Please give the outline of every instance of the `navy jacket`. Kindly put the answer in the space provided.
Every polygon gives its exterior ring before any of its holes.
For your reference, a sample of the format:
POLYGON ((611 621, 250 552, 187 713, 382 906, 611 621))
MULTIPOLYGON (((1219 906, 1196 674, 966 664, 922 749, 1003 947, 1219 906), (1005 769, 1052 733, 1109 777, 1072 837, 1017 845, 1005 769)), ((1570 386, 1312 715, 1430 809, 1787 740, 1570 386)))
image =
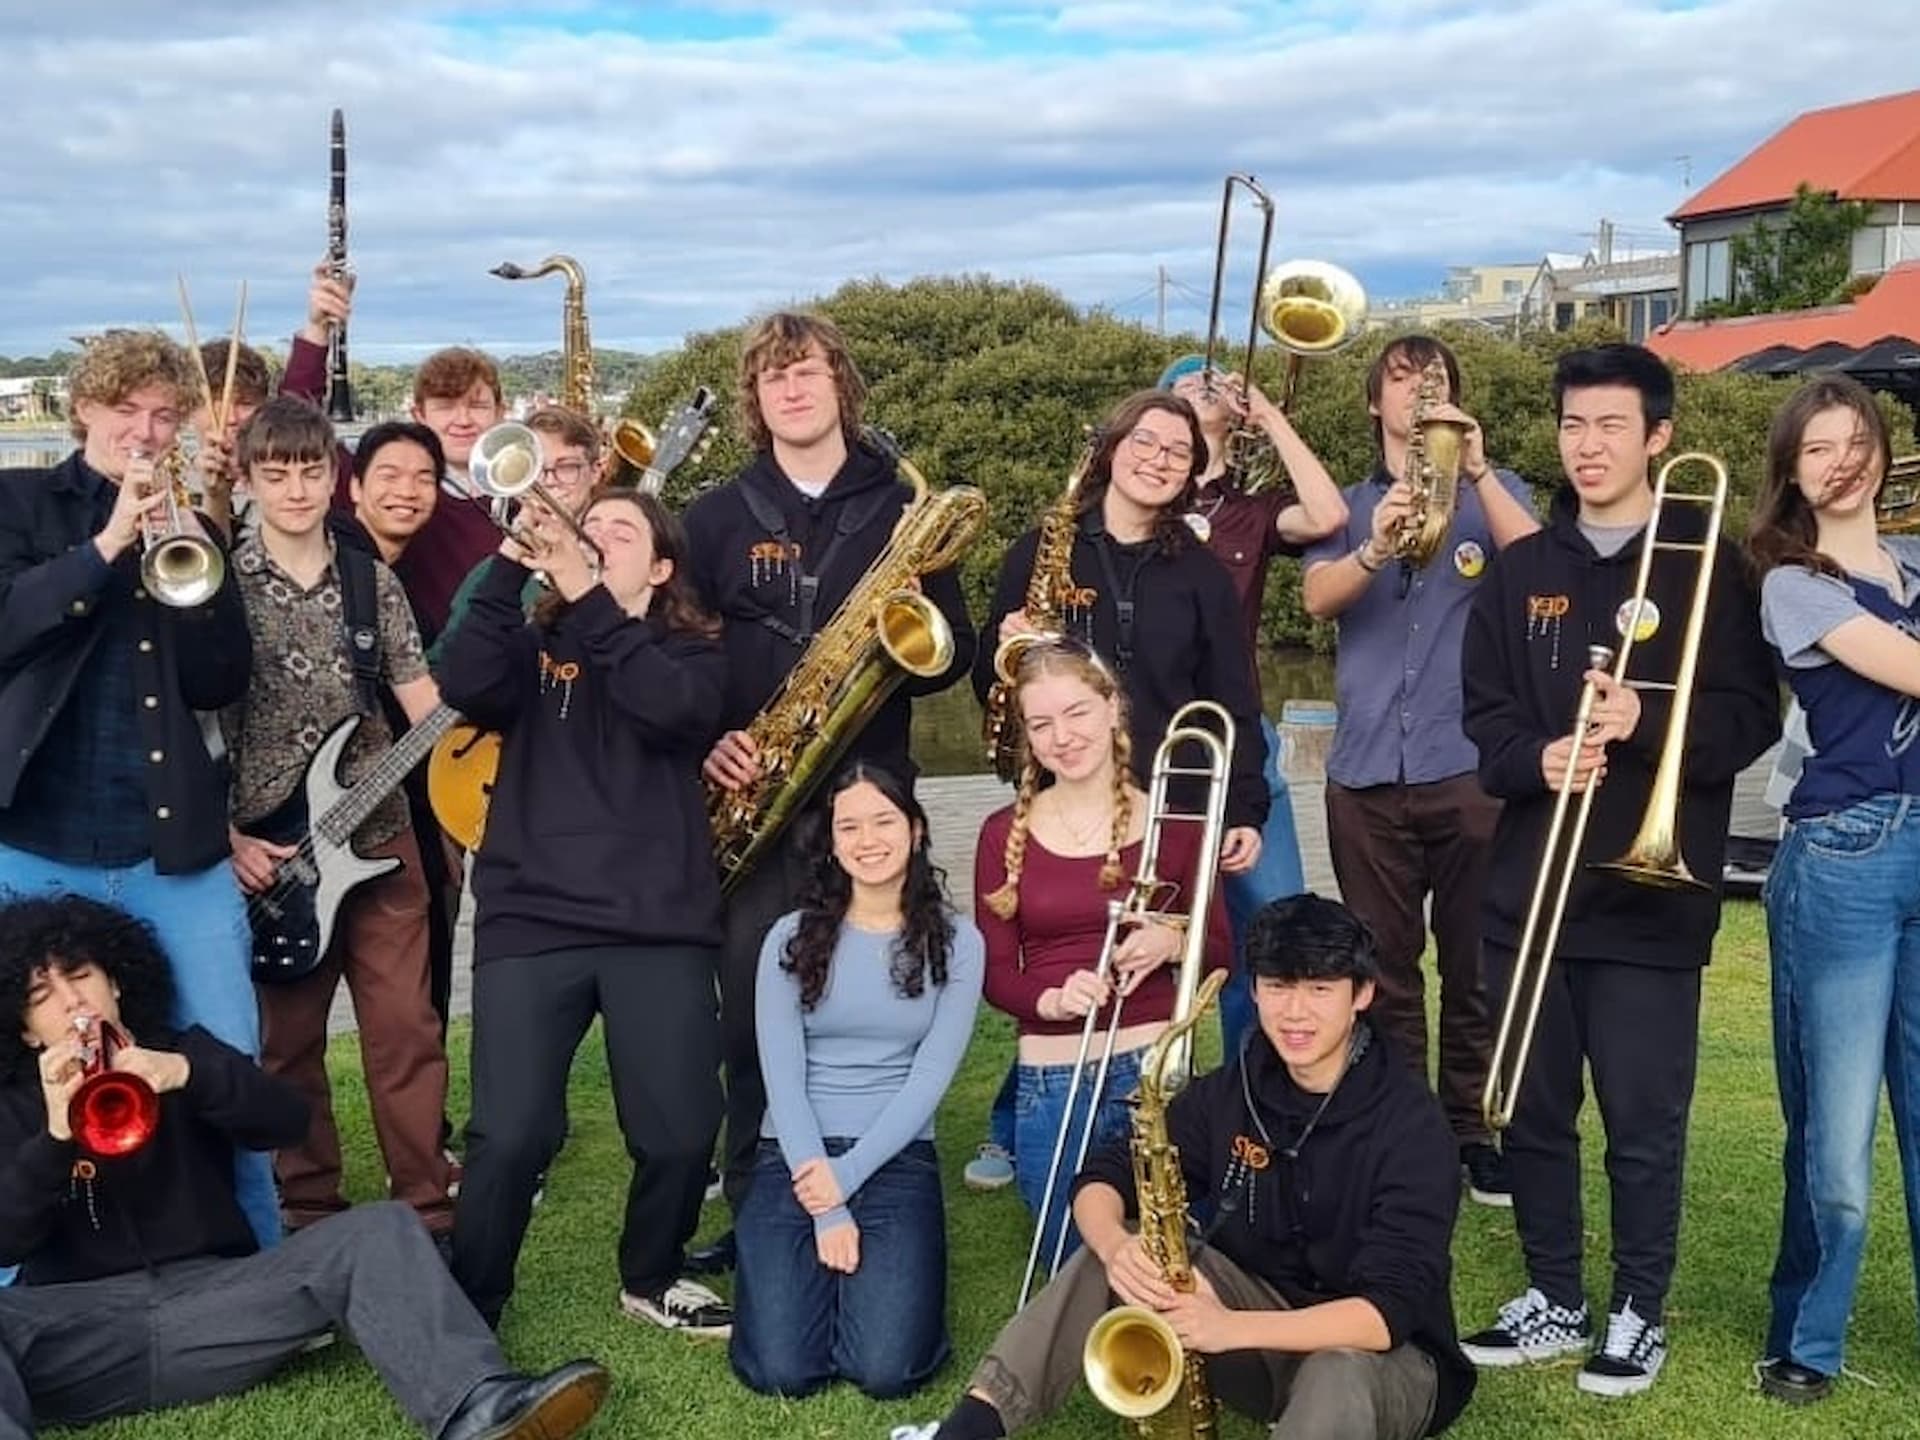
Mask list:
POLYGON ((196 711, 212 712, 244 696, 251 668, 251 642, 238 589, 226 583, 202 606, 176 610, 144 596, 137 584, 138 546, 107 567, 91 543, 96 526, 86 470, 78 452, 49 470, 14 472, 0 482, 0 810, 11 806, 33 758, 61 713, 103 632, 101 613, 106 605, 135 604, 139 644, 133 659, 139 692, 157 701, 138 713, 144 751, 164 757, 147 770, 153 860, 159 873, 191 873, 227 856, 227 766, 211 754, 196 711))

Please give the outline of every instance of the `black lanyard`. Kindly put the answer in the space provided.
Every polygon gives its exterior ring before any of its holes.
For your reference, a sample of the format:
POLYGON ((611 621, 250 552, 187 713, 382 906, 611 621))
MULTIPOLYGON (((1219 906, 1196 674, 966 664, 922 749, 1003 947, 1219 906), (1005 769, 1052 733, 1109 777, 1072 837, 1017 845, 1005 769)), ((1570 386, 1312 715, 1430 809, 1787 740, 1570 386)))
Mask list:
POLYGON ((1129 671, 1133 654, 1135 615, 1134 595, 1142 572, 1153 556, 1152 541, 1134 558, 1124 586, 1112 553, 1114 543, 1106 530, 1100 529, 1091 538, 1110 593, 1114 599, 1117 621, 1115 670, 1123 676, 1129 671))

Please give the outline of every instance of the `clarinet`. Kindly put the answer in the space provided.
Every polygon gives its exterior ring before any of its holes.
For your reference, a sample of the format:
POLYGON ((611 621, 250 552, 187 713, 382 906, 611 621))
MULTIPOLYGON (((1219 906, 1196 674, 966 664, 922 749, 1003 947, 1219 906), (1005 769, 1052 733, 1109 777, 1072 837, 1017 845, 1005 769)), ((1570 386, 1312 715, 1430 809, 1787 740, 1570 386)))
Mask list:
MULTIPOLYGON (((327 261, 332 278, 351 283, 352 275, 347 259, 346 192, 346 145, 343 112, 336 108, 331 115, 331 184, 328 211, 328 248, 327 261)), ((346 327, 344 323, 332 327, 328 345, 328 416, 334 422, 351 422, 356 418, 349 373, 346 327)))

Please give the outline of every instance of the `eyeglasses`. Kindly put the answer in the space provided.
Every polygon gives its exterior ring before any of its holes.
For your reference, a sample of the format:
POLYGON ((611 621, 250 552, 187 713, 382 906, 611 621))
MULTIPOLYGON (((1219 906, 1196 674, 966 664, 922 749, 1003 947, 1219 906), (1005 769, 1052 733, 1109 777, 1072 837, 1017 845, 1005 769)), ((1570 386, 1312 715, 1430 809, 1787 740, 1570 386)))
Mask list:
POLYGON ((1129 453, 1139 462, 1146 463, 1156 460, 1163 455, 1177 465, 1190 465, 1194 457, 1193 447, 1185 441, 1161 442, 1158 436, 1149 430, 1142 428, 1132 432, 1128 438, 1129 453))
POLYGON ((578 459, 565 459, 542 466, 542 478, 548 477, 566 484, 578 484, 588 473, 589 468, 586 461, 578 459))

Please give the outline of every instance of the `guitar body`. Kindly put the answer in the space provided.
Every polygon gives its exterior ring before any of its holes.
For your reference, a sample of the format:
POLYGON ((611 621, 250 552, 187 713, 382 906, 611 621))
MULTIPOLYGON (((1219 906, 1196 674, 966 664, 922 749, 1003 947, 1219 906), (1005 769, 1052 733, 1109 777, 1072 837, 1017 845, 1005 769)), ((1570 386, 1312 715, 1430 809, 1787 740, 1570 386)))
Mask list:
POLYGON ((246 897, 253 938, 252 974, 257 982, 286 983, 301 979, 319 966, 330 946, 341 907, 355 888, 402 868, 398 858, 362 859, 346 840, 335 844, 322 830, 311 826, 310 816, 327 816, 349 791, 340 779, 343 754, 362 719, 357 713, 340 721, 324 740, 309 763, 300 785, 282 806, 248 827, 247 834, 286 845, 311 840, 302 854, 282 863, 274 884, 261 894, 246 897))
POLYGON ((468 852, 477 851, 484 833, 490 800, 497 777, 501 751, 501 735, 464 722, 454 726, 435 746, 428 763, 428 790, 430 805, 443 830, 468 852))

